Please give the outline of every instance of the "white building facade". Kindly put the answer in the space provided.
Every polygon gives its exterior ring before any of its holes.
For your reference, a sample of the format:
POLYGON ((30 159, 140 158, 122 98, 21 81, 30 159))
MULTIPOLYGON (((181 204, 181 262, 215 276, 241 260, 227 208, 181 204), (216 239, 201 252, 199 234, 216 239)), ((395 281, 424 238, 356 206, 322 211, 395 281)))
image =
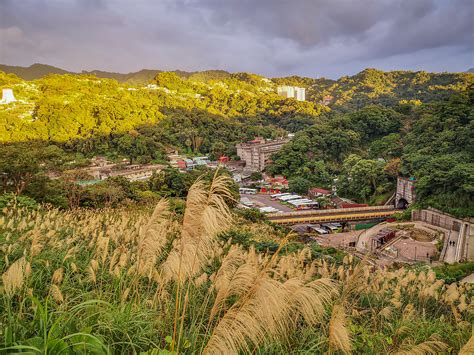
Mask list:
POLYGON ((305 88, 298 87, 294 86, 279 86, 278 85, 277 90, 278 95, 283 96, 287 98, 293 98, 297 100, 298 101, 305 101, 305 88))
POLYGON ((8 104, 12 102, 16 102, 17 101, 14 96, 13 91, 14 90, 10 89, 6 88, 7 89, 2 89, 2 99, 0 102, 0 104, 8 104))

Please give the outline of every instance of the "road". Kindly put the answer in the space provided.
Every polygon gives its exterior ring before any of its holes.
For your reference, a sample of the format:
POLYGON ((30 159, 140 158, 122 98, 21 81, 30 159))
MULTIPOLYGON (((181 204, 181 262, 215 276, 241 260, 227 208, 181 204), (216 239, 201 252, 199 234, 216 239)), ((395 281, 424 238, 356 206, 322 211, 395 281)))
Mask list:
POLYGON ((458 242, 459 236, 459 232, 457 231, 451 230, 449 236, 448 243, 444 259, 444 262, 451 264, 455 262, 456 250, 458 242), (453 245, 449 245, 451 241, 452 242, 456 243, 453 245))
POLYGON ((461 280, 461 282, 470 283, 474 283, 474 273, 472 274, 468 276, 467 276, 461 280))
POLYGON ((242 197, 246 197, 252 201, 256 204, 256 207, 263 207, 268 206, 273 207, 283 212, 293 212, 293 210, 287 206, 283 205, 277 200, 272 200, 270 196, 271 195, 255 194, 241 194, 242 197))

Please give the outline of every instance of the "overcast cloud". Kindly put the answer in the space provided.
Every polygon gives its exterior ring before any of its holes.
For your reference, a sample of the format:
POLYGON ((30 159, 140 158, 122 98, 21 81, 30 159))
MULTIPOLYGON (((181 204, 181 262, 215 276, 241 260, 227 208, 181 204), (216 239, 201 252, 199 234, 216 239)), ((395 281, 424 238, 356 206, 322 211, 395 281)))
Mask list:
POLYGON ((173 0, 0 0, 0 63, 25 66, 38 62, 76 71, 95 69, 122 72, 136 71, 143 68, 169 70, 189 70, 222 69, 232 71, 248 71, 270 76, 298 75, 336 77, 353 74, 368 67, 390 70, 401 69, 435 71, 464 71, 474 66, 474 0, 173 0))

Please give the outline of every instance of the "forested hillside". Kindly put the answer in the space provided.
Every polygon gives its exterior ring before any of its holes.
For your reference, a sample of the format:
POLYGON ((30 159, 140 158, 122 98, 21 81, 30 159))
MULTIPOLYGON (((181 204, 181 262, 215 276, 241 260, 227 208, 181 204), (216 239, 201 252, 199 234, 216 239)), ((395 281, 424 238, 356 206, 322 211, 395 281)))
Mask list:
POLYGON ((302 186, 314 184, 330 187, 336 178, 338 189, 359 201, 381 202, 392 194, 397 174, 415 177, 421 202, 462 215, 473 215, 473 156, 472 89, 474 74, 468 73, 385 72, 368 69, 356 75, 335 80, 293 77, 272 79, 249 73, 231 73, 214 70, 194 73, 180 72, 158 72, 148 84, 124 83, 88 74, 49 75, 37 80, 26 81, 12 74, 0 73, 0 88, 12 88, 18 102, 0 106, 0 142, 9 144, 35 141, 40 145, 54 144, 76 160, 96 154, 103 154, 113 158, 125 157, 134 162, 164 162, 166 148, 172 147, 188 154, 210 154, 213 159, 223 154, 236 158, 235 143, 259 136, 273 138, 296 132, 296 137, 276 155, 268 170, 272 174, 283 174, 302 186), (307 102, 299 102, 276 95, 276 88, 280 83, 307 87, 307 102))
POLYGON ((473 81, 472 73, 429 73, 422 71, 417 72, 405 71, 396 71, 386 72, 374 69, 367 69, 353 76, 344 76, 337 80, 291 77, 274 79, 276 83, 296 85, 307 88, 307 99, 319 103, 324 102, 333 109, 345 112, 361 108, 369 104, 379 104, 393 106, 406 101, 422 102, 424 103, 447 99, 451 95, 466 89, 473 81))
POLYGON ((333 178, 337 178, 336 184, 342 193, 361 201, 376 202, 378 196, 388 197, 393 191, 397 175, 414 177, 417 181, 417 192, 420 202, 462 216, 472 216, 474 212, 474 112, 473 108, 474 92, 472 88, 467 92, 457 94, 444 101, 425 104, 406 103, 390 108, 379 105, 370 105, 358 110, 343 114, 331 112, 327 119, 297 133, 294 139, 274 156, 274 163, 268 168, 272 173, 281 174, 298 180, 300 184, 329 186, 334 184, 333 178))

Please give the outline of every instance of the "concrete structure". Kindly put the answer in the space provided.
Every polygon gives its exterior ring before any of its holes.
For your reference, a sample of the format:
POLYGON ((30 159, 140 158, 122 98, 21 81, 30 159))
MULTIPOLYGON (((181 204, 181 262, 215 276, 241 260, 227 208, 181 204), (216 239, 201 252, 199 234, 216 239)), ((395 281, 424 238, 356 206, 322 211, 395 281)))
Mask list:
POLYGON ((293 98, 297 100, 298 101, 305 101, 305 88, 298 87, 294 86, 279 86, 278 85, 277 90, 278 95, 283 96, 287 98, 293 98))
POLYGON ((474 260, 474 219, 470 218, 462 219, 458 218, 433 208, 427 208, 429 209, 417 210, 412 211, 412 221, 422 221, 429 224, 443 228, 450 231, 445 239, 443 248, 440 259, 448 263, 474 260))
POLYGON ((117 177, 121 176, 131 181, 145 180, 151 177, 156 172, 160 172, 164 167, 164 165, 155 164, 139 165, 134 165, 120 166, 116 164, 110 164, 104 163, 100 158, 95 160, 100 162, 100 165, 96 165, 86 168, 74 170, 77 173, 84 173, 91 177, 95 181, 100 181, 112 177, 117 177))
POLYGON ((416 198, 415 189, 414 185, 416 181, 412 178, 408 178, 398 177, 397 180, 397 189, 395 197, 395 207, 398 208, 403 209, 414 202, 416 198))
POLYGON ((331 209, 307 211, 293 212, 274 214, 268 215, 268 219, 275 224, 290 225, 305 223, 347 222, 379 220, 384 220, 392 216, 396 210, 391 206, 368 206, 370 207, 365 207, 341 209, 331 209))
POLYGON ((6 88, 7 89, 2 89, 2 99, 0 102, 0 104, 8 104, 12 102, 16 102, 17 101, 14 96, 13 91, 14 90, 10 89, 6 88))
POLYGON ((263 171, 271 155, 279 151, 283 145, 289 142, 290 138, 271 141, 266 142, 263 138, 259 137, 252 141, 245 143, 240 143, 236 145, 237 150, 237 154, 245 163, 247 168, 254 171, 263 171))

